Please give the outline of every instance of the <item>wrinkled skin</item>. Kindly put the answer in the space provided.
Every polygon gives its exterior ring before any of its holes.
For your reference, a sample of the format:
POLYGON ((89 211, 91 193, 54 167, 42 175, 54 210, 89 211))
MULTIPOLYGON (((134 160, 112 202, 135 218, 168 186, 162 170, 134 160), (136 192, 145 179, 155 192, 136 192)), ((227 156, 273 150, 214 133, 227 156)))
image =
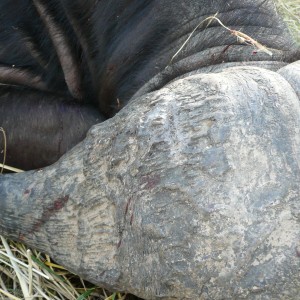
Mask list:
POLYGON ((300 60, 282 68, 277 72, 255 67, 233 67, 217 73, 196 74, 173 82, 158 91, 134 99, 114 117, 92 128, 83 142, 69 151, 56 163, 46 168, 13 175, 7 174, 0 178, 0 234, 23 242, 29 247, 48 253, 56 262, 93 283, 111 290, 126 291, 148 300, 202 299, 206 300, 245 299, 249 300, 298 299, 300 287, 300 165, 300 60))
POLYGON ((47 253, 58 263, 93 283, 112 290, 126 291, 147 299, 249 299, 298 299, 300 287, 300 186, 300 76, 300 61, 288 64, 299 57, 299 52, 273 9, 271 1, 61 1, 2 1, 0 5, 0 23, 6 26, 0 33, 1 81, 0 120, 8 135, 8 162, 29 169, 50 164, 67 151, 54 165, 16 175, 6 174, 0 178, 0 234, 47 253), (241 44, 216 23, 199 28, 182 52, 170 63, 171 58, 202 19, 217 12, 225 24, 248 34, 270 49, 272 56, 262 52, 255 53, 253 47, 241 44), (91 125, 114 115, 119 110, 115 116, 93 127, 82 142, 68 152, 71 147, 83 138, 91 125))
POLYGON ((189 0, 185 1, 155 0, 106 1, 53 0, 49 1, 35 0, 5 0, 0 3, 0 83, 5 84, 0 87, 0 125, 5 129, 7 136, 7 164, 27 170, 42 167, 53 163, 64 153, 84 138, 87 131, 92 125, 112 116, 123 107, 133 98, 161 88, 170 81, 189 73, 204 70, 212 71, 225 63, 248 64, 261 62, 268 68, 275 70, 287 63, 296 60, 299 56, 299 52, 294 46, 287 31, 275 13, 274 4, 270 1, 226 1, 220 0, 210 1, 189 0), (171 58, 184 42, 192 31, 202 20, 217 13, 220 20, 230 28, 242 31, 272 50, 273 56, 263 52, 254 52, 252 47, 243 45, 216 22, 200 26, 187 45, 170 64, 171 58))

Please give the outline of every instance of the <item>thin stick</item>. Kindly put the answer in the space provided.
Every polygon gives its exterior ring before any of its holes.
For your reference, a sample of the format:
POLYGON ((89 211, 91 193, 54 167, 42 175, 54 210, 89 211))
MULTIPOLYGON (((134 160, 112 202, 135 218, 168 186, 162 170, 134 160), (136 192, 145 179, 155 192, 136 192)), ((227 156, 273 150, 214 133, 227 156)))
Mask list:
POLYGON ((24 172, 23 170, 9 166, 4 164, 0 163, 0 167, 4 169, 18 173, 24 172))
MULTIPOLYGON (((233 35, 237 37, 239 41, 255 47, 259 50, 264 52, 272 56, 272 52, 266 47, 261 44, 249 36, 239 31, 235 30, 233 30, 223 24, 220 19, 215 16, 218 14, 216 14, 213 16, 208 17, 199 23, 190 34, 188 37, 179 49, 173 56, 171 59, 169 64, 171 64, 175 58, 182 50, 191 38, 195 31, 205 22, 209 20, 209 21, 216 20, 219 24, 233 35)), ((209 22, 207 26, 210 24, 209 22)))
POLYGON ((1 169, 0 174, 2 174, 4 169, 17 173, 23 172, 24 171, 13 167, 11 167, 5 164, 6 160, 7 146, 7 142, 5 130, 1 127, 0 128, 0 132, 2 132, 3 138, 4 149, 3 150, 3 162, 1 163, 0 164, 1 169))
POLYGON ((33 271, 31 255, 31 251, 29 248, 26 252, 28 261, 28 273, 29 289, 29 293, 30 297, 32 296, 33 286, 33 271))
POLYGON ((3 154, 3 164, 1 164, 1 175, 3 172, 6 159, 7 143, 6 139, 6 135, 5 131, 1 126, 0 128, 1 133, 2 131, 3 139, 4 148, 3 151, 4 151, 3 154))

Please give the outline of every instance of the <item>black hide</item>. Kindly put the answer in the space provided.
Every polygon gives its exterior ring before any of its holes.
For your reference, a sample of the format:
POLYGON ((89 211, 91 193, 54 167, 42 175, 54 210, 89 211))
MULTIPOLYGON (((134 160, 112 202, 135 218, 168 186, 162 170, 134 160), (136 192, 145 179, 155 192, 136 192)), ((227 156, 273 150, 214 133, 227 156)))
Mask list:
POLYGON ((112 116, 146 85, 146 92, 156 90, 175 78, 191 71, 211 65, 227 62, 271 60, 289 62, 297 59, 299 53, 295 49, 288 33, 276 14, 271 1, 177 0, 17 0, 2 0, 0 4, 0 85, 0 123, 7 135, 7 163, 26 170, 45 166, 54 162, 64 153, 83 139, 90 126, 112 116), (251 47, 242 44, 216 22, 206 23, 200 26, 182 52, 170 63, 172 57, 188 37, 190 33, 203 19, 217 13, 221 21, 231 28, 243 31, 274 51, 273 57, 263 53, 254 53, 251 47), (197 52, 203 55, 196 61, 192 59, 197 52))

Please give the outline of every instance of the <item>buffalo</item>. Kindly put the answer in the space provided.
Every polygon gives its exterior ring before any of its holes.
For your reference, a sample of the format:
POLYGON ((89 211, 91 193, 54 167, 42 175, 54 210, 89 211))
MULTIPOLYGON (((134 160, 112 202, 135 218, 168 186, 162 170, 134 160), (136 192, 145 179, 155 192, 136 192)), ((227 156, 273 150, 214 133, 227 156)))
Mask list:
POLYGON ((183 1, 171 0, 13 0, 0 2, 0 123, 7 135, 7 164, 30 171, 18 174, 6 174, 0 177, 0 234, 48 253, 59 263, 93 283, 109 289, 126 291, 147 299, 297 299, 300 288, 300 165, 300 62, 300 50, 277 13, 273 2, 262 0, 189 0, 183 1))

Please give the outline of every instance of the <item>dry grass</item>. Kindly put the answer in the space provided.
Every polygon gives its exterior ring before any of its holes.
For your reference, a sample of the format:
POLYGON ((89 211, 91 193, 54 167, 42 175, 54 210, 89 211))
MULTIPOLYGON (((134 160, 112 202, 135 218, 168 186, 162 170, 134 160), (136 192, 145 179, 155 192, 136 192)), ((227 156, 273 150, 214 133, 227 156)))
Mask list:
POLYGON ((256 50, 253 51, 261 51, 266 53, 272 56, 272 54, 271 50, 266 47, 258 42, 248 35, 240 31, 234 30, 230 28, 225 25, 221 21, 217 16, 217 12, 214 16, 210 16, 201 21, 193 30, 189 35, 187 39, 184 42, 179 49, 172 57, 169 64, 171 64, 175 58, 182 50, 189 41, 190 40, 192 36, 199 27, 204 24, 207 23, 207 27, 210 23, 210 22, 214 20, 218 22, 220 26, 227 30, 230 34, 236 37, 238 41, 242 44, 245 44, 251 46, 256 50))
POLYGON ((96 287, 89 283, 84 282, 81 278, 69 272, 62 267, 52 262, 49 256, 34 250, 31 252, 25 245, 11 241, 7 241, 5 238, 1 237, 0 250, 0 299, 8 299, 19 300, 24 299, 28 300, 35 299, 58 300, 82 300, 86 299, 93 300, 97 299, 116 300, 126 300, 126 295, 118 293, 109 293, 102 289, 96 287))
MULTIPOLYGON (((0 245, 0 299, 24 299, 29 300, 33 299, 66 300, 82 300, 86 299, 93 300, 99 299, 114 300, 125 300, 126 296, 119 293, 108 293, 102 289, 85 282, 80 278, 69 272, 60 266, 54 264, 48 256, 37 251, 31 252, 25 245, 1 238, 0 245)), ((283 15, 285 20, 297 42, 300 44, 300 0, 276 0, 279 13, 283 15)))

